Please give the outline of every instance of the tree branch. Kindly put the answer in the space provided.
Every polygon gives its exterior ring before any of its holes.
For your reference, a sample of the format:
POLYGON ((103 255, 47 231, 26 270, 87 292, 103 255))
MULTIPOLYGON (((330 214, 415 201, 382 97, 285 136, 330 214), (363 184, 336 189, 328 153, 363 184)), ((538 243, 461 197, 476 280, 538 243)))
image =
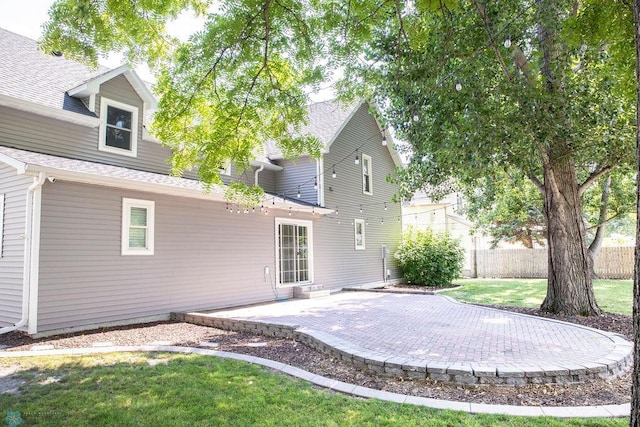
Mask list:
POLYGON ((602 246, 607 219, 606 220, 611 182, 611 178, 609 175, 603 184, 598 222, 597 228, 595 236, 588 249, 590 256, 594 258, 602 246))
POLYGON ((594 183, 598 179, 612 170, 613 166, 606 165, 600 168, 591 173, 587 179, 583 183, 578 186, 578 193, 581 197, 586 190, 586 189, 594 183))
POLYGON ((472 0, 475 8, 483 22, 485 31, 489 37, 489 44, 493 50, 497 57, 499 63, 503 71, 509 80, 512 80, 512 75, 509 71, 504 60, 500 51, 496 45, 494 36, 490 30, 490 24, 489 19, 486 13, 485 7, 479 4, 478 0, 472 0))

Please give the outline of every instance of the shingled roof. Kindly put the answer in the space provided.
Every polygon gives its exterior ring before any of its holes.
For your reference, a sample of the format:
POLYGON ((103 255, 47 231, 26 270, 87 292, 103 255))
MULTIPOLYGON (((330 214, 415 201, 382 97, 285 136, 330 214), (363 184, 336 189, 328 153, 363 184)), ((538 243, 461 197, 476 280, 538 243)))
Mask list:
POLYGON ((84 105, 80 100, 67 95, 68 90, 107 71, 103 66, 95 70, 77 62, 67 59, 62 56, 48 55, 39 50, 36 41, 0 28, 0 77, 0 94, 50 107, 74 112, 91 116, 95 116, 84 105))
MULTIPOLYGON (((46 173, 47 176, 66 181, 157 193, 179 197, 221 201, 225 201, 225 186, 219 185, 213 185, 208 189, 199 181, 149 172, 134 170, 122 167, 80 160, 66 158, 7 147, 0 146, 0 162, 12 166, 19 174, 36 175, 41 172, 46 173)), ((296 200, 286 199, 280 196, 266 194, 264 200, 265 204, 268 200, 272 209, 294 209, 295 211, 322 214, 327 214, 334 211, 296 200)))
MULTIPOLYGON (((100 84, 104 78, 113 78, 114 74, 123 74, 128 78, 147 106, 153 108, 155 103, 152 94, 140 79, 126 66, 110 69, 103 67, 94 70, 78 62, 51 54, 46 54, 39 49, 36 41, 0 28, 0 54, 2 58, 0 62, 0 100, 4 96, 39 105, 46 108, 80 114, 85 117, 96 118, 95 114, 88 109, 80 99, 69 95, 69 92, 81 98, 91 91, 95 92, 94 83, 100 84)), ((315 135, 320 141, 325 152, 330 146, 348 121, 363 103, 362 101, 345 105, 332 100, 309 105, 308 123, 300 128, 300 133, 315 135)), ((265 142, 264 154, 257 155, 257 160, 270 164, 269 159, 282 158, 282 153, 273 141, 265 142)))
MULTIPOLYGON (((299 133, 303 135, 308 134, 316 136, 322 145, 323 151, 327 150, 348 121, 355 113, 363 103, 362 101, 346 105, 333 100, 311 104, 308 108, 308 123, 301 128, 299 133)), ((282 152, 278 149, 273 141, 269 141, 266 145, 265 149, 267 157, 274 159, 282 158, 282 152)))

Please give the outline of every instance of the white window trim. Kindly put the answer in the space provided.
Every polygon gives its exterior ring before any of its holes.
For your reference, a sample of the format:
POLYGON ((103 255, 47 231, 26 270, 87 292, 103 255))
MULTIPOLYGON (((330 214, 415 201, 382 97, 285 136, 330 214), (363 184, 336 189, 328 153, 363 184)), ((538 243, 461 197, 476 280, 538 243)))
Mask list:
POLYGON ((100 123, 98 149, 101 151, 132 157, 137 157, 138 127, 138 108, 134 106, 102 97, 100 105, 101 125, 100 123), (121 109, 132 113, 131 130, 131 150, 127 150, 106 145, 106 138, 107 118, 106 113, 109 106, 121 109))
POLYGON ((354 222, 354 246, 355 250, 365 250, 366 246, 366 242, 365 237, 366 232, 365 225, 366 225, 365 220, 359 219, 355 219, 354 222), (357 235, 358 237, 357 230, 358 224, 362 224, 362 244, 358 246, 358 242, 357 235))
POLYGON ((227 161, 219 167, 219 171, 220 175, 226 176, 230 176, 231 174, 231 160, 227 161))
POLYGON ((155 214, 155 202, 152 201, 126 198, 122 197, 122 232, 121 255, 154 255, 155 214), (144 208, 147 209, 147 248, 133 248, 129 247, 129 240, 130 220, 131 216, 130 212, 132 207, 144 208))
POLYGON ((363 194, 369 195, 373 195, 372 182, 373 184, 372 160, 370 156, 362 154, 362 188, 363 194), (368 161, 369 167, 369 173, 368 177, 369 181, 369 191, 366 191, 366 176, 364 172, 365 170, 365 163, 368 161))
POLYGON ((4 233, 5 212, 4 208, 5 204, 5 194, 0 194, 0 259, 3 255, 3 251, 4 233))
POLYGON ((275 236, 276 260, 275 267, 276 265, 275 279, 278 288, 283 287, 283 288, 292 287, 314 283, 314 268, 313 245, 313 222, 308 220, 295 220, 287 218, 283 218, 275 217, 275 236), (307 227, 308 237, 308 256, 309 264, 308 262, 309 280, 305 282, 295 283, 286 283, 284 284, 280 282, 280 256, 279 231, 279 225, 281 224, 303 226, 307 227))

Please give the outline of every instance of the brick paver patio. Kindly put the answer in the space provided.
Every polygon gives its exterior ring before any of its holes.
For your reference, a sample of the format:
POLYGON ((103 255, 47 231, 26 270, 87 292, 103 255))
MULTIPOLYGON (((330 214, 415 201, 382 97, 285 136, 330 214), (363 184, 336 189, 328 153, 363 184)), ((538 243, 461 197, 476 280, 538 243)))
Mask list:
POLYGON ((631 358, 632 345, 617 335, 565 323, 459 303, 446 297, 435 295, 414 295, 364 292, 346 292, 319 299, 289 301, 215 312, 203 315, 217 320, 232 319, 265 326, 280 325, 287 326, 319 341, 355 362, 362 361, 370 368, 396 374, 409 371, 425 372, 427 376, 443 381, 509 383, 579 381, 587 378, 615 376, 627 369, 631 358))

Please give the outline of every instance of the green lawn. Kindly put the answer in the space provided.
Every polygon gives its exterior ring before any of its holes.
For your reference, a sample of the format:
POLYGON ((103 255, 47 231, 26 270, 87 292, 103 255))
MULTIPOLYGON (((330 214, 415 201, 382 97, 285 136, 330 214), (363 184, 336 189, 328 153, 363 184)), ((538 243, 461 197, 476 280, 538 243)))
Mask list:
POLYGON ((92 357, 51 357, 0 359, 0 368, 19 365, 28 369, 15 374, 24 381, 19 395, 0 394, 0 424, 7 413, 19 413, 24 425, 35 426, 160 426, 401 426, 622 426, 628 424, 628 419, 582 419, 526 418, 502 416, 471 415, 459 412, 445 411, 379 401, 358 399, 314 388, 307 383, 271 373, 260 367, 241 362, 196 355, 139 353, 100 354, 92 357))
MULTIPOLYGON (((453 283, 461 285, 463 289, 447 291, 443 293, 460 301, 483 304, 491 304, 508 306, 539 307, 546 294, 547 279, 459 279, 453 283)), ((629 280, 595 280, 594 285, 594 290, 597 302, 604 311, 609 312, 631 315, 633 304, 633 282, 629 280)))

